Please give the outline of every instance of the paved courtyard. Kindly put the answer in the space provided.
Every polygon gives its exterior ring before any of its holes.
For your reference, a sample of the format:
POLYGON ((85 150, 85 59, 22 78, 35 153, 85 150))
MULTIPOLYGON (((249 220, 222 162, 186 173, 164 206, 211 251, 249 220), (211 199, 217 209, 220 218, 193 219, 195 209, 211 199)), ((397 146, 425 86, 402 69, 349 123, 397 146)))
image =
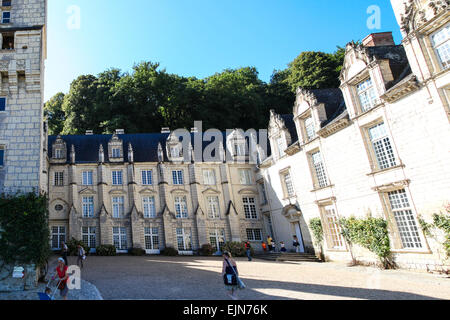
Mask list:
MULTIPOLYGON (((244 258, 237 258, 239 272, 247 288, 239 292, 239 297, 246 300, 287 299, 387 299, 391 300, 406 299, 450 299, 450 279, 446 276, 395 270, 382 270, 364 267, 348 267, 342 264, 330 263, 290 263, 272 262, 254 259, 251 263, 244 258)), ((218 300, 229 299, 226 295, 221 277, 222 259, 217 257, 173 257, 153 256, 135 257, 129 256, 103 257, 89 256, 82 274, 82 278, 95 285, 104 299, 175 299, 198 300, 218 300)), ((69 263, 75 263, 69 259, 69 263)))

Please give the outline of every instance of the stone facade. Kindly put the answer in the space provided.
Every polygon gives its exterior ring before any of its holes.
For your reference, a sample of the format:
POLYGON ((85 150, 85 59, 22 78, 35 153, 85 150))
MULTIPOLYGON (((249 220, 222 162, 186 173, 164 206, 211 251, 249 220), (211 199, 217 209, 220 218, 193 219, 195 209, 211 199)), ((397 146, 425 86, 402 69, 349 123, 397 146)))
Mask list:
POLYGON ((52 232, 52 248, 59 249, 61 240, 74 238, 85 241, 88 246, 93 247, 103 244, 115 244, 119 252, 132 248, 143 248, 150 254, 159 252, 166 247, 177 248, 181 254, 192 254, 204 244, 215 244, 230 241, 248 240, 247 229, 256 229, 258 234, 252 241, 256 250, 261 248, 260 243, 268 233, 264 228, 259 210, 259 197, 254 178, 255 165, 250 162, 224 161, 195 161, 172 155, 170 143, 174 143, 173 134, 132 134, 49 137, 49 163, 50 228, 52 232), (249 208, 255 215, 245 216, 243 199, 254 199, 249 208), (251 181, 242 181, 240 170, 247 170, 251 181))
POLYGON ((20 192, 35 192, 46 191, 46 160, 44 156, 44 150, 46 146, 46 131, 43 120, 44 61, 46 57, 46 13, 47 5, 46 0, 16 0, 11 2, 11 6, 1 7, 2 21, 0 25, 0 72, 1 78, 0 99, 2 100, 0 112, 0 147, 2 158, 0 162, 0 193, 13 194, 20 192), (9 20, 5 18, 4 12, 10 12, 9 20))
MULTIPOLYGON (((449 8, 444 1, 409 1, 391 0, 404 36, 403 45, 395 45, 391 36, 385 33, 369 35, 361 45, 348 43, 341 79, 341 96, 333 90, 298 90, 293 115, 278 115, 272 112, 269 134, 273 154, 260 165, 257 177, 263 183, 267 193, 268 203, 261 209, 271 217, 274 238, 286 241, 292 239, 293 234, 301 235, 305 252, 314 248, 309 222, 313 218, 320 217, 324 230, 324 253, 328 260, 351 261, 350 248, 340 234, 339 219, 343 217, 380 217, 387 220, 393 255, 398 267, 421 269, 447 269, 449 264, 441 245, 424 234, 418 221, 419 216, 430 223, 433 213, 443 212, 450 201, 449 169, 450 157, 449 95, 450 77, 448 56, 438 51, 435 35, 449 26, 449 8), (296 223, 301 228, 296 232, 296 223), (286 171, 289 175, 286 183, 286 171)), ((356 259, 367 263, 376 262, 376 256, 364 249, 357 246, 351 251, 356 259)))

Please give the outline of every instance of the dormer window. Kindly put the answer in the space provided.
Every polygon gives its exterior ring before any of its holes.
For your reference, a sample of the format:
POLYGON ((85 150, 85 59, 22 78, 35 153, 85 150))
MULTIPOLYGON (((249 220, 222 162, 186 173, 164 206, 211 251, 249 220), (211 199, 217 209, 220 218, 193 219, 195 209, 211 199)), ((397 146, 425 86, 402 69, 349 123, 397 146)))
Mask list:
POLYGON ((109 142, 108 146, 109 156, 110 161, 115 162, 119 162, 123 161, 123 141, 116 135, 118 134, 114 134, 109 142))
POLYGON ((115 158, 119 158, 121 157, 120 148, 112 148, 112 157, 115 158))
POLYGON ((286 145, 286 141, 285 141, 284 137, 280 136, 277 139, 277 144, 278 154, 279 158, 281 158, 285 155, 285 151, 287 147, 286 145))
POLYGON ((246 154, 245 147, 245 143, 237 142, 235 142, 234 147, 234 155, 237 156, 245 156, 246 154))
POLYGON ((182 157, 181 149, 179 145, 174 146, 170 147, 170 154, 172 158, 177 158, 182 157))
POLYGON ((304 120, 305 132, 305 133, 307 140, 308 141, 312 140, 315 136, 316 135, 315 130, 314 122, 312 116, 310 116, 304 120))
POLYGON ((443 28, 435 33, 432 37, 432 43, 437 55, 443 69, 446 69, 450 67, 450 24, 449 24, 443 28))
POLYGON ((64 157, 63 150, 58 148, 59 149, 55 149, 54 152, 54 158, 57 159, 63 159, 64 157))
POLYGON ((376 102, 376 95, 373 83, 370 77, 357 85, 357 92, 359 99, 362 113, 363 112, 365 112, 369 110, 375 106, 376 102))
POLYGON ((13 1, 9 0, 2 0, 2 6, 5 7, 9 7, 11 6, 11 2, 13 1))

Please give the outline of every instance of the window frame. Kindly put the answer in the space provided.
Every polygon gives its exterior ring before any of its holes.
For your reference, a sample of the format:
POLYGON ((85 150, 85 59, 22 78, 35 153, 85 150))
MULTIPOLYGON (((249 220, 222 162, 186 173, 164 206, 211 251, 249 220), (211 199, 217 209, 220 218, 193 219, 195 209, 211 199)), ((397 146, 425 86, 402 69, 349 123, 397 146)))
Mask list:
POLYGON ((203 172, 203 181, 204 185, 216 185, 217 183, 216 179, 215 170, 213 169, 203 169, 202 174, 203 172), (209 171, 209 174, 205 174, 208 173, 209 171))
POLYGON ((63 187, 64 185, 64 171, 55 171, 54 174, 54 180, 53 178, 54 183, 53 186, 58 187, 63 187))
POLYGON ((339 218, 336 207, 334 203, 327 203, 319 206, 319 208, 321 215, 322 224, 325 226, 324 231, 326 231, 325 235, 327 246, 329 250, 342 251, 347 251, 345 239, 342 235, 342 227, 339 222, 339 218), (332 210, 330 213, 330 209, 332 210))
POLYGON ((262 229, 254 228, 247 228, 246 230, 247 240, 253 242, 259 241, 258 242, 263 240, 262 231, 262 229), (257 231, 259 232, 259 238, 256 237, 256 236, 257 231), (248 236, 251 235, 251 237, 248 236))
POLYGON ((190 216, 189 215, 187 200, 187 196, 183 195, 175 195, 174 197, 174 201, 175 215, 177 219, 186 219, 190 216))
POLYGON ((111 171, 112 179, 112 185, 115 186, 123 186, 123 170, 113 170, 111 171), (120 179, 120 184, 119 182, 120 179))
POLYGON ((112 196, 111 202, 112 206, 112 217, 116 219, 120 219, 124 218, 125 208, 125 198, 122 194, 122 196, 112 196))
POLYGON ((82 171, 82 185, 85 186, 93 186, 93 170, 86 170, 82 171))
POLYGON ((150 219, 155 218, 156 218, 156 205, 155 196, 145 196, 143 197, 142 198, 143 212, 144 218, 150 219))
POLYGON ((240 180, 240 184, 243 185, 252 185, 252 174, 251 169, 245 168, 240 168, 238 169, 240 180), (246 172, 246 174, 243 173, 246 172))
POLYGON ((159 253, 160 250, 159 227, 147 226, 145 227, 144 228, 144 243, 145 249, 147 253, 159 253))
POLYGON ((360 81, 354 85, 354 88, 360 113, 364 113, 369 111, 375 108, 375 107, 378 103, 378 99, 377 94, 375 83, 370 75, 368 75, 364 80, 360 81), (367 109, 361 98, 362 94, 365 94, 365 96, 370 105, 367 109), (370 85, 363 89, 358 88, 369 81, 370 85), (369 94, 369 93, 373 93, 373 97, 369 94))
POLYGON ((369 152, 369 158, 372 169, 372 171, 378 171, 385 170, 396 167, 400 165, 398 156, 394 147, 393 139, 389 133, 386 124, 386 122, 381 119, 380 120, 373 122, 369 124, 364 127, 364 134, 366 138, 369 152), (383 124, 384 135, 373 139, 371 134, 371 130, 381 126, 383 124), (379 153, 376 151, 381 149, 374 144, 382 141, 383 154, 381 158, 379 158, 379 153), (382 165, 382 161, 388 162, 389 166, 382 165), (391 151, 391 157, 389 157, 389 148, 391 151), (385 160, 382 160, 384 156, 385 160))
POLYGON ((90 248, 96 248, 97 240, 97 235, 96 237, 97 231, 97 227, 95 226, 83 226, 81 229, 82 240, 85 245, 90 248))
POLYGON ((82 214, 83 218, 93 218, 94 216, 94 196, 83 196, 82 199, 82 214))
POLYGON ((6 146, 4 145, 0 145, 0 169, 5 167, 6 165, 6 146))
POLYGON ((257 211, 256 200, 254 196, 245 196, 243 197, 242 198, 242 202, 244 211, 244 215, 246 220, 258 220, 259 216, 257 211), (250 200, 252 199, 253 201, 250 200))
POLYGON ((449 54, 449 60, 445 61, 446 62, 442 61, 442 58, 439 51, 439 47, 446 45, 448 43, 450 48, 450 36, 446 39, 439 43, 438 44, 434 38, 434 37, 446 29, 447 29, 448 34, 450 34, 450 23, 449 23, 444 26, 430 35, 430 40, 432 48, 441 69, 441 70, 445 70, 449 68, 450 68, 450 51, 449 54))
POLYGON ((7 24, 11 23, 11 19, 12 15, 11 16, 11 11, 2 11, 1 22, 3 24, 7 24), (5 18, 5 13, 6 14, 9 14, 9 17, 8 18, 5 18), (5 23, 5 19, 8 21, 6 22, 5 23))
POLYGON ((115 247, 117 252, 124 252, 128 250, 128 240, 127 229, 126 227, 122 227, 114 226, 112 229, 113 244, 115 247), (116 243, 118 243, 118 246, 116 246, 116 243), (114 232, 117 230, 119 232, 114 232))
POLYGON ((142 169, 141 172, 141 179, 142 185, 149 186, 153 185, 153 170, 151 169, 142 169))
POLYGON ((322 153, 319 149, 316 149, 316 150, 309 152, 308 155, 311 171, 313 179, 313 183, 314 189, 318 189, 330 187, 331 185, 325 165, 322 153), (315 158, 318 158, 313 156, 317 155, 318 153, 320 157, 320 163, 315 162, 315 158), (319 168, 318 167, 319 164, 321 165, 321 168, 319 168), (318 169, 321 169, 321 172, 317 172, 320 170, 318 169))
POLYGON ((206 199, 207 205, 208 211, 207 209, 209 219, 220 219, 221 214, 220 209, 220 201, 218 196, 207 196, 206 199), (213 200, 215 201, 210 201, 213 200))
MULTIPOLYGON (((8 98, 5 96, 0 96, 0 101, 4 101, 4 106, 3 111, 0 107, 0 112, 6 112, 7 108, 7 106, 8 98)), ((1 102, 0 104, 1 106, 1 102)))
POLYGON ((52 226, 51 227, 51 240, 50 238, 51 245, 51 249, 54 250, 58 250, 62 249, 61 244, 63 241, 66 242, 67 230, 66 226, 56 225, 52 226), (54 246, 55 236, 57 237, 56 239, 58 246, 59 247, 56 247, 54 246), (54 230, 56 230, 53 228, 57 228, 57 232, 55 234, 54 230), (61 230, 64 230, 62 233, 61 230))
POLYGON ((172 181, 173 185, 184 185, 184 170, 180 169, 182 170, 172 170, 172 181))

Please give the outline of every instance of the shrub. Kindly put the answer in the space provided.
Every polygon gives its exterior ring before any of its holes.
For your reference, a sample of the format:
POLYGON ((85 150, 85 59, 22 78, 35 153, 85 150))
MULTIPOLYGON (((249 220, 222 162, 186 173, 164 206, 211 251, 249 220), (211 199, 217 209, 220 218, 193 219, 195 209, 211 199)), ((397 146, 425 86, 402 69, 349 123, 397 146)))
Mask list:
POLYGON ((211 244, 203 244, 199 250, 199 254, 202 256, 210 256, 216 251, 215 248, 213 248, 211 244))
POLYGON ((323 242, 323 229, 320 218, 314 218, 310 220, 310 227, 313 233, 315 242, 318 246, 321 246, 323 242))
POLYGON ((45 195, 38 196, 33 192, 28 194, 9 196, 0 196, 0 260, 7 264, 12 263, 16 263, 34 264, 39 267, 43 266, 51 254, 49 241, 50 235, 48 224, 48 201, 45 195))
POLYGON ((177 256, 178 254, 178 250, 177 250, 172 247, 168 247, 164 248, 164 249, 160 251, 160 254, 164 256, 177 256))
POLYGON ((437 236, 436 232, 439 228, 443 232, 445 240, 441 243, 446 253, 446 258, 449 259, 450 257, 450 203, 445 208, 446 212, 442 213, 437 213, 433 214, 433 223, 428 223, 419 217, 419 222, 425 234, 430 237, 438 241, 439 237, 437 236))
MULTIPOLYGON (((246 252, 245 245, 243 242, 226 242, 223 248, 223 251, 227 251, 230 252, 233 257, 242 257, 246 256, 246 252)), ((251 251, 251 255, 255 254, 254 253, 254 250, 252 246, 251 251)))
POLYGON ((359 219, 352 217, 347 219, 345 218, 340 221, 342 228, 342 234, 347 241, 352 244, 353 243, 358 244, 376 254, 385 268, 394 267, 391 259, 390 242, 388 233, 386 220, 379 218, 375 218, 369 217, 365 219, 359 219))
POLYGON ((114 245, 101 245, 96 247, 96 254, 99 256, 116 256, 117 254, 116 249, 114 245))
POLYGON ((142 256, 146 254, 146 251, 144 249, 140 248, 132 248, 128 250, 128 253, 133 256, 142 256))
POLYGON ((77 256, 78 254, 78 245, 81 245, 85 251, 85 252, 87 256, 90 251, 90 249, 88 246, 87 247, 83 241, 72 238, 66 244, 68 248, 68 255, 71 256, 77 256))

